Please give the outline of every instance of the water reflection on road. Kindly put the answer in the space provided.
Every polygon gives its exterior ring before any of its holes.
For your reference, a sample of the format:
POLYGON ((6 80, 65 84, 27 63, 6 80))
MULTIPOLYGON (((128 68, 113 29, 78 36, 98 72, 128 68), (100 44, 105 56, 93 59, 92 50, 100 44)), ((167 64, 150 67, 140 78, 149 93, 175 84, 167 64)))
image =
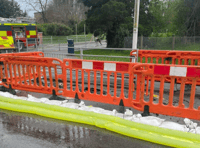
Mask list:
POLYGON ((53 148, 59 147, 60 148, 64 147, 67 148, 134 148, 132 147, 157 148, 164 147, 166 146, 159 145, 144 141, 124 136, 102 129, 91 126, 69 122, 40 117, 38 116, 27 114, 12 112, 4 110, 0 110, 0 147, 3 148, 53 148))

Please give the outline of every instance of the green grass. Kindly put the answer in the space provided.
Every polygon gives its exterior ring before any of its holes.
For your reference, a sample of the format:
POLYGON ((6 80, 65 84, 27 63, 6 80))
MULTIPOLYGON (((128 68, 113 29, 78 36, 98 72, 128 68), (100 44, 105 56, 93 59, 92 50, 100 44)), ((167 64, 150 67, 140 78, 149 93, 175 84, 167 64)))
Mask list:
MULTIPOLYGON (((130 55, 130 51, 126 50, 113 50, 97 49, 93 49, 89 50, 83 51, 83 54, 95 55, 99 55, 114 56, 128 56, 130 55)), ((190 51, 200 51, 200 44, 198 43, 194 44, 192 44, 180 45, 175 47, 174 52, 175 50, 190 51)), ((121 61, 128 62, 131 60, 128 58, 119 58, 103 57, 83 57, 83 59, 90 60, 95 60, 112 61, 121 61)), ((75 54, 80 54, 80 51, 75 51, 75 54)), ((162 62, 161 57, 158 61, 158 63, 160 63, 162 62)), ((148 59, 148 63, 150 63, 151 59, 149 57, 148 59)), ((154 57, 153 62, 154 63, 156 63, 156 59, 154 57)), ((142 62, 145 63, 145 58, 144 59, 143 57, 142 62)), ((197 65, 197 61, 195 59, 195 65, 197 65)), ((189 65, 191 62, 191 60, 189 60, 189 65)), ((184 65, 184 60, 182 62, 184 65)), ((165 49, 168 50, 172 50, 170 49, 165 49)), ((175 62, 178 63, 178 60, 175 62)), ((137 61, 140 61, 140 57, 139 60, 137 61)))
POLYGON ((175 46, 174 50, 178 50, 187 51, 200 51, 200 43, 195 43, 197 44, 188 44, 184 45, 184 44, 179 45, 175 45, 175 46))
MULTIPOLYGON (((95 55, 99 55, 114 56, 128 56, 130 55, 130 51, 124 50, 113 50, 97 49, 93 49, 89 50, 83 51, 83 54, 95 55)), ((129 62, 130 60, 131 59, 125 58, 116 58, 112 57, 114 58, 110 57, 83 57, 83 59, 90 60, 96 60, 111 61, 118 61, 129 62)), ((80 51, 75 51, 75 54, 80 54, 80 51)))

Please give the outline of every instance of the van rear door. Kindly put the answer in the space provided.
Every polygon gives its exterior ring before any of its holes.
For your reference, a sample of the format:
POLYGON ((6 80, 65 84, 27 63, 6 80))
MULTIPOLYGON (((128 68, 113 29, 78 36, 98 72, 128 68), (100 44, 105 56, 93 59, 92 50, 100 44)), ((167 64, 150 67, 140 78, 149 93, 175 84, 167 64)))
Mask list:
POLYGON ((28 40, 29 44, 31 44, 35 43, 35 39, 37 38, 36 26, 25 26, 26 34, 26 36, 28 40))
POLYGON ((14 46, 14 40, 12 34, 13 36, 12 27, 10 26, 5 26, 1 25, 3 26, 0 25, 0 49, 12 49, 16 48, 14 46))

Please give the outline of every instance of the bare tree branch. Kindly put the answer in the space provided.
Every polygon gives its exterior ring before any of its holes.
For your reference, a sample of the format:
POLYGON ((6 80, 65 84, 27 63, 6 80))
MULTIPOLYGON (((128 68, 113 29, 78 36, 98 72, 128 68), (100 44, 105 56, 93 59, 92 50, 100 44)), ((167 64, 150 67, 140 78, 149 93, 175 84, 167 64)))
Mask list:
POLYGON ((40 0, 23 0, 21 1, 25 3, 30 6, 31 6, 32 10, 37 11, 35 12, 41 13, 41 16, 44 23, 47 23, 46 13, 48 5, 48 2, 49 4, 50 0, 44 0, 46 1, 40 0))

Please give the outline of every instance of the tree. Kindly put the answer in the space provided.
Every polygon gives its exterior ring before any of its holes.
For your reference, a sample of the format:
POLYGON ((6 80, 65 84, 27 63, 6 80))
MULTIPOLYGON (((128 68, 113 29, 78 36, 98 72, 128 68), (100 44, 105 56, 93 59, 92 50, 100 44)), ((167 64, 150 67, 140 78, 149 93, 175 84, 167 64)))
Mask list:
POLYGON ((13 0, 12 1, 4 0, 0 0, 0 17, 8 18, 11 17, 15 17, 13 18, 18 17, 26 15, 25 14, 21 9, 20 11, 20 5, 19 7, 18 3, 13 0))
MULTIPOLYGON (((115 40, 115 36, 117 31, 120 27, 120 23, 121 24, 124 22, 125 18, 128 14, 127 9, 126 11, 126 6, 124 3, 115 1, 110 1, 100 7, 96 7, 93 12, 93 14, 87 14, 89 15, 86 21, 90 28, 90 31, 95 32, 99 32, 94 35, 97 36, 98 34, 102 34, 106 33, 107 45, 107 47, 116 47, 119 45, 114 42, 115 40)), ((90 13, 90 10, 89 11, 90 13)))
MULTIPOLYGON (((123 44, 118 42, 120 44, 115 44, 114 41, 118 41, 114 38, 121 36, 118 34, 123 34, 121 38, 120 40, 124 40, 122 37, 126 35, 131 34, 133 33, 133 18, 132 18, 134 11, 134 4, 135 0, 79 0, 82 1, 87 7, 88 5, 89 9, 87 13, 87 17, 86 22, 90 29, 90 32, 98 32, 102 34, 106 33, 107 45, 109 47, 119 47, 123 44), (127 29, 129 33, 127 34, 127 29)), ((151 20, 152 16, 150 12, 149 11, 149 0, 141 0, 140 10, 139 29, 139 35, 149 36, 152 32, 153 30, 151 24, 152 26, 151 20)))
POLYGON ((36 11, 36 12, 41 14, 42 19, 44 23, 47 23, 48 21, 46 17, 47 15, 47 11, 48 5, 50 2, 50 0, 22 0, 23 2, 31 6, 30 12, 32 10, 36 11))
POLYGON ((47 18, 49 22, 54 22, 63 23, 68 25, 72 27, 76 24, 82 22, 80 21, 85 20, 85 11, 88 9, 82 4, 84 3, 79 3, 73 0, 63 0, 65 1, 57 0, 53 0, 49 5, 47 9, 47 18))
POLYGON ((164 33, 167 25, 166 20, 166 16, 167 16, 166 14, 167 4, 162 1, 157 0, 153 0, 150 2, 149 9, 150 13, 152 14, 152 18, 151 22, 153 31, 153 33, 159 33, 164 31, 164 33))
POLYGON ((174 21, 173 21, 177 36, 178 35, 183 35, 190 36, 199 35, 200 33, 199 25, 200 19, 200 1, 198 0, 184 0, 186 1, 177 0, 176 5, 174 6, 177 11, 177 12, 174 17, 175 18, 174 21))

